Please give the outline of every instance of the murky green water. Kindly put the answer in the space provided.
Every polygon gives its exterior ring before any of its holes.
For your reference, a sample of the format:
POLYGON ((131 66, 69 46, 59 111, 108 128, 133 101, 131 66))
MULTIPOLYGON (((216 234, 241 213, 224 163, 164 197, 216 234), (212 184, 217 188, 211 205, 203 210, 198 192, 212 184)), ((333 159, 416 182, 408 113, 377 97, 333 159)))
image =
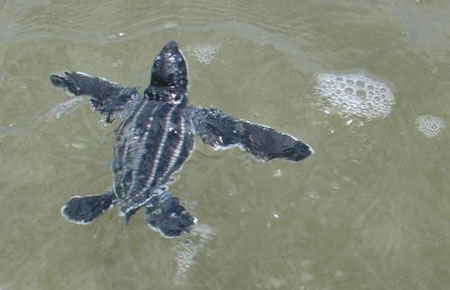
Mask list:
POLYGON ((448 123, 450 118, 450 4, 447 0, 351 1, 194 1, 11 1, 0 1, 0 162, 0 289, 328 289, 450 289, 450 136, 448 123), (79 70, 130 85, 147 86, 149 68, 156 53, 169 39, 177 39, 190 65, 190 103, 216 106, 230 114, 268 125, 301 138, 313 146, 317 154, 298 164, 281 161, 262 163, 237 150, 215 151, 200 143, 171 189, 198 218, 199 224, 190 236, 169 240, 148 229, 142 212, 138 213, 127 227, 114 210, 102 215, 93 225, 81 226, 69 223, 60 216, 60 207, 70 196, 101 193, 111 182, 112 136, 113 126, 105 126, 83 101, 62 104, 69 98, 49 85, 48 75, 66 70, 79 70), (385 110, 374 117, 364 114, 383 101, 374 97, 361 113, 360 99, 348 104, 351 94, 323 93, 318 80, 323 73, 357 82, 361 74, 386 87, 392 94, 392 103, 385 102, 385 110))

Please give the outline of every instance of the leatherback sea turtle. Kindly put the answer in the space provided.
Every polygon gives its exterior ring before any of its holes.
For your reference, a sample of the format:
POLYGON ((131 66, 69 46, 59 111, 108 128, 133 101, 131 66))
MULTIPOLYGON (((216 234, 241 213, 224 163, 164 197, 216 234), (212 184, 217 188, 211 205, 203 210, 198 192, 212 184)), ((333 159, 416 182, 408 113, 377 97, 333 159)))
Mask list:
POLYGON ((113 177, 113 186, 100 195, 82 196, 73 196, 61 209, 62 215, 71 222, 87 224, 114 205, 118 205, 127 222, 138 209, 145 207, 147 221, 150 227, 158 231, 165 237, 177 237, 197 220, 180 205, 179 199, 167 192, 167 185, 174 181, 171 176, 178 170, 187 159, 194 147, 194 134, 199 135, 204 142, 216 149, 224 149, 237 147, 263 160, 283 158, 293 161, 299 161, 311 155, 313 151, 310 146, 287 134, 277 132, 271 128, 232 117, 214 108, 195 107, 187 105, 188 81, 188 71, 186 61, 175 41, 169 41, 155 58, 151 74, 150 84, 145 90, 143 96, 134 88, 126 88, 102 78, 92 77, 82 72, 66 72, 64 76, 50 75, 52 85, 65 89, 73 95, 89 95, 92 107, 106 117, 107 123, 117 119, 120 123, 115 132, 114 160, 112 165, 113 177))

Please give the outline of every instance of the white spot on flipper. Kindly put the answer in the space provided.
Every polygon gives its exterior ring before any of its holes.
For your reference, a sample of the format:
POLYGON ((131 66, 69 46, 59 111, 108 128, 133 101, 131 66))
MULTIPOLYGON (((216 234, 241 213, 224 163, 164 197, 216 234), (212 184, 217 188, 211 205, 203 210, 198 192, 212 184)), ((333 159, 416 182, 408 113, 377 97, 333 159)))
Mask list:
MULTIPOLYGON (((395 98, 387 84, 381 81, 369 77, 361 73, 345 74, 318 73, 316 76, 316 85, 315 90, 317 94, 328 102, 331 108, 337 110, 339 114, 348 115, 352 115, 367 118, 369 121, 377 118, 383 118, 389 115, 395 102, 395 98)), ((329 108, 325 108, 325 112, 329 114, 329 108)))
POLYGON ((446 121, 438 117, 428 114, 425 115, 421 115, 417 117, 415 122, 417 128, 425 137, 430 138, 436 137, 446 126, 446 121))
POLYGON ((195 257, 204 249, 205 245, 215 234, 212 228, 207 225, 203 224, 196 224, 191 227, 190 233, 191 237, 190 239, 184 239, 179 241, 176 246, 176 256, 177 268, 176 273, 174 279, 174 283, 179 285, 184 283, 186 281, 187 275, 188 270, 195 264, 195 257))

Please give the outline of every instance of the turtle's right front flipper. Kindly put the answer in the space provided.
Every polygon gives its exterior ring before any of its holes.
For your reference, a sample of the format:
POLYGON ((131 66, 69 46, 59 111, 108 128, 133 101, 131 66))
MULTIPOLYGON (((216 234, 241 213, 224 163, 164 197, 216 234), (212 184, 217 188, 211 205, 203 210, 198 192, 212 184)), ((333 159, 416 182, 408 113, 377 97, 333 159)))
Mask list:
POLYGON ((135 98, 139 98, 139 94, 137 90, 133 88, 124 88, 116 83, 111 82, 101 78, 93 77, 81 72, 65 72, 65 76, 53 75, 50 76, 50 80, 53 85, 64 89, 76 96, 81 95, 85 95, 90 96, 90 100, 92 107, 100 112, 107 117, 107 121, 110 122, 114 119, 114 114, 123 110, 128 102, 135 98))
POLYGON ((180 205, 178 198, 173 196, 168 192, 165 192, 159 195, 155 195, 146 205, 146 218, 148 223, 151 228, 161 233, 164 237, 169 238, 179 237, 183 231, 189 232, 189 227, 195 223, 195 219, 184 207, 180 205))

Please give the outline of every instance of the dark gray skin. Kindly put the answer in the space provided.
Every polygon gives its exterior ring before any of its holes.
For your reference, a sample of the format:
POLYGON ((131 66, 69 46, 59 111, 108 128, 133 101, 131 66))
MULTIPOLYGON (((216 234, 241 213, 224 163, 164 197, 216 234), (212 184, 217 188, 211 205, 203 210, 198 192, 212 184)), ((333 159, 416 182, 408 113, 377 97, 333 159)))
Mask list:
POLYGON ((78 72, 66 72, 64 76, 52 75, 50 79, 53 85, 64 89, 74 95, 89 95, 92 107, 106 117, 106 122, 119 121, 119 125, 115 131, 115 142, 113 168, 114 185, 103 194, 97 195, 71 198, 62 209, 62 214, 70 221, 84 224, 89 223, 106 210, 117 204, 127 221, 139 209, 145 206, 147 221, 150 227, 158 231, 165 237, 177 237, 195 223, 195 218, 180 205, 179 199, 167 192, 167 187, 172 181, 172 175, 181 168, 193 149, 194 135, 199 135, 204 142, 216 149, 239 148, 262 160, 281 158, 296 162, 310 156, 313 152, 309 145, 287 134, 280 133, 271 128, 232 117, 214 108, 193 107, 188 105, 187 95, 188 81, 188 73, 185 59, 176 42, 170 40, 155 58, 152 70, 150 83, 141 96, 135 88, 125 88, 115 83, 78 72))

